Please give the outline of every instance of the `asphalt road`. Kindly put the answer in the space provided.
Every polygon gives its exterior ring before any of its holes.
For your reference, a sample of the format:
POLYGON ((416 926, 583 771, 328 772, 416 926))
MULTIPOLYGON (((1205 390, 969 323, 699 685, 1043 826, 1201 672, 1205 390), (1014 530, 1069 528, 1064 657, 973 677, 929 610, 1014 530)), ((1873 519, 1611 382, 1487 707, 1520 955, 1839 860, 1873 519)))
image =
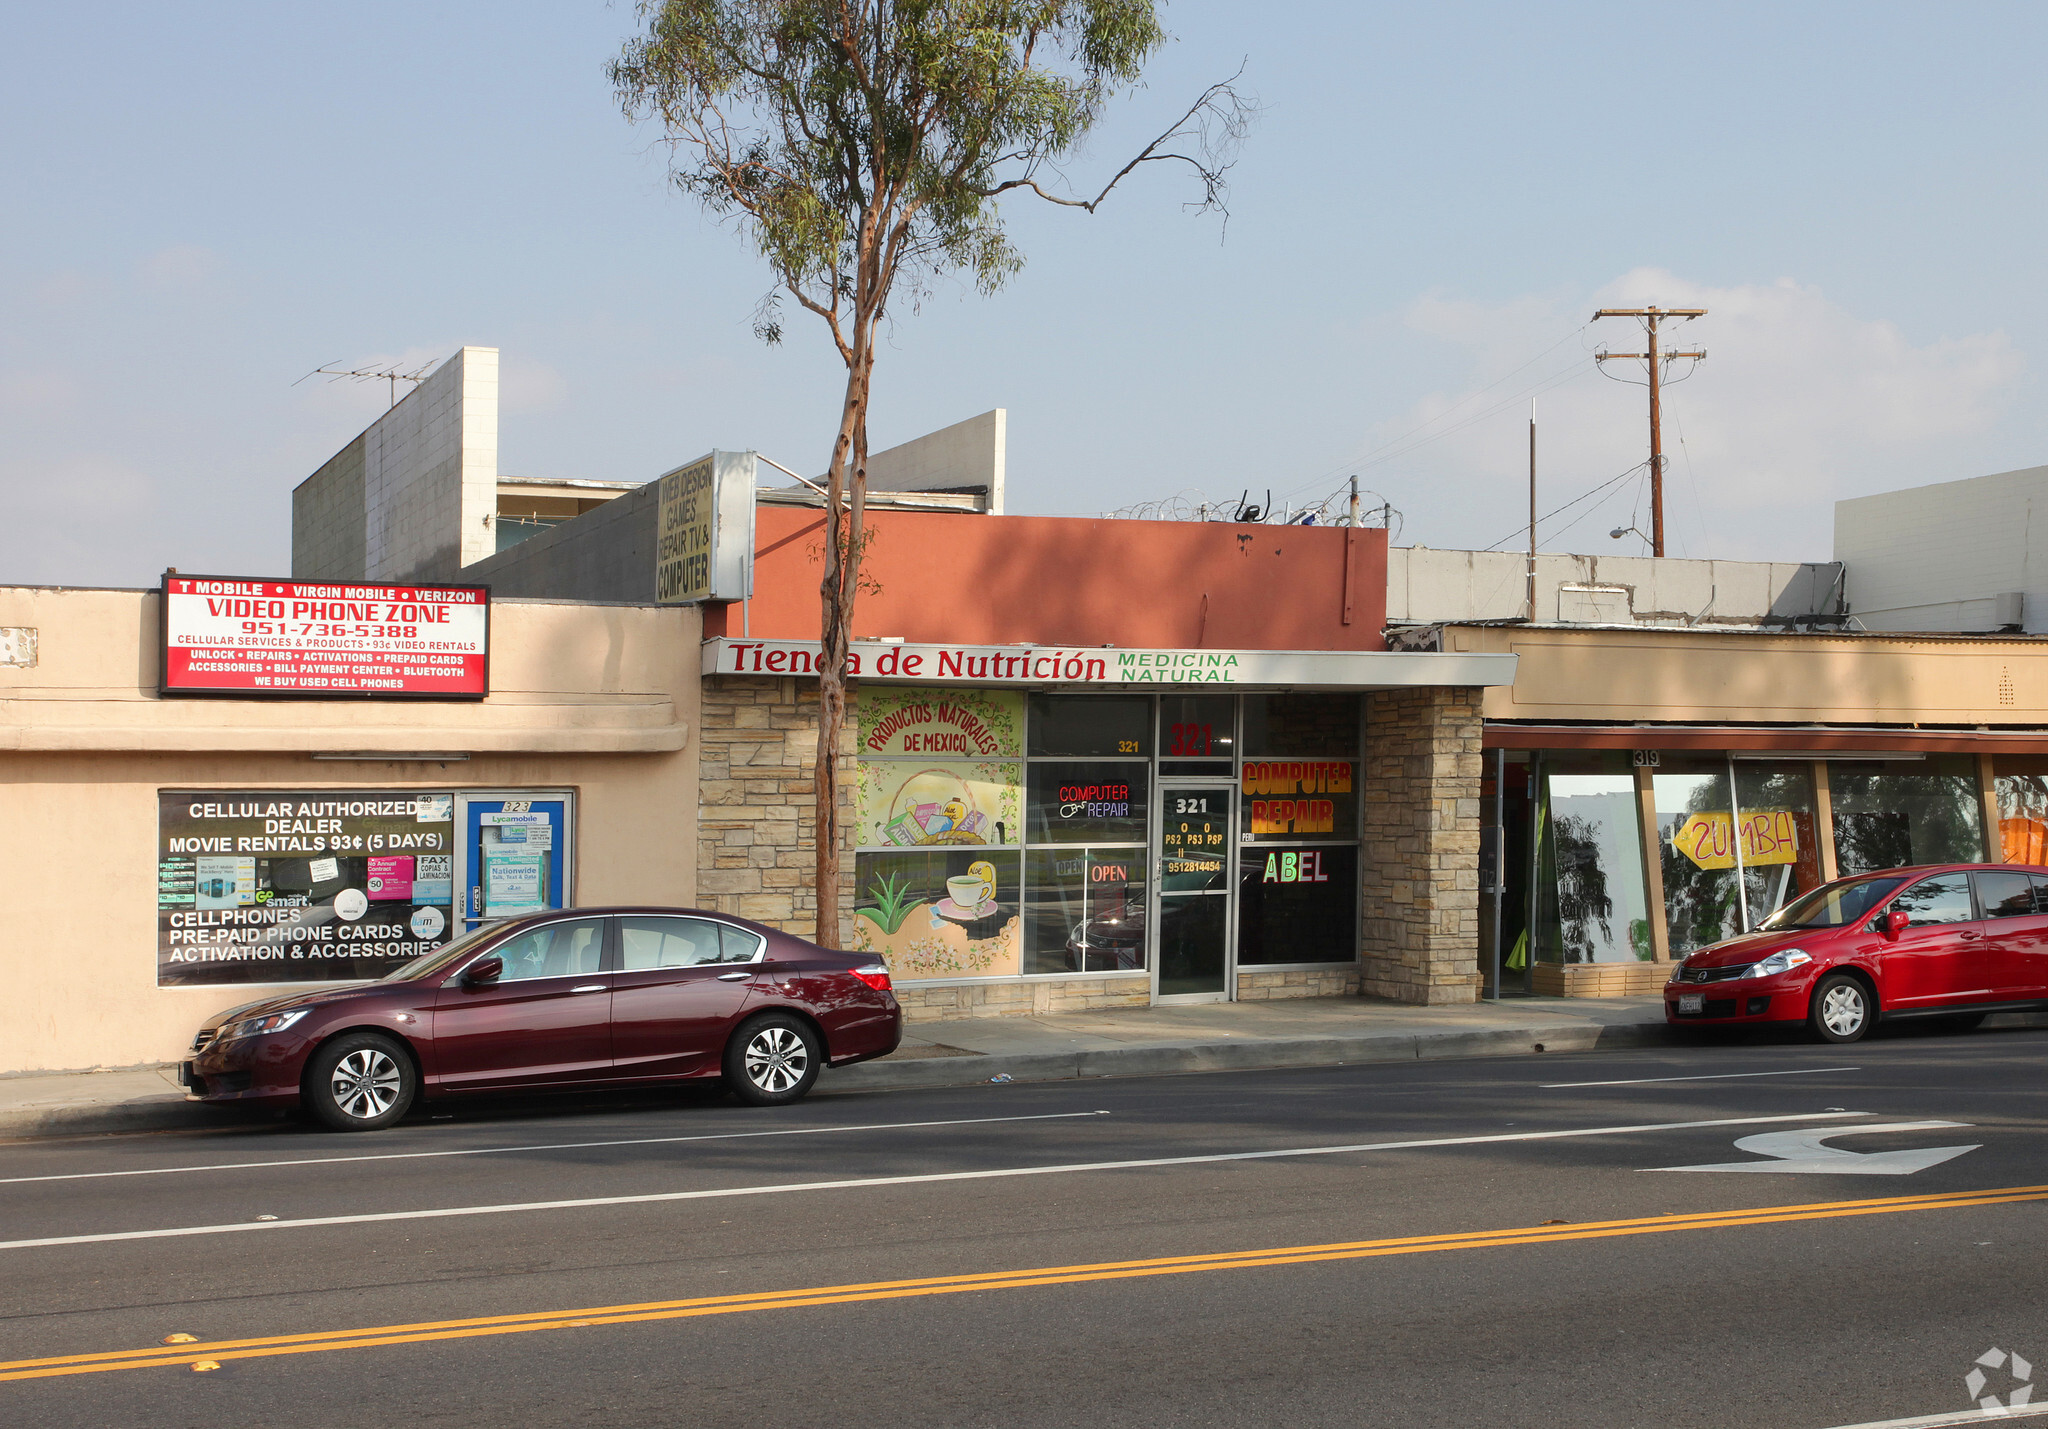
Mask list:
MULTIPOLYGON (((378 1135, 346 1137, 290 1126, 235 1133, 141 1135, 0 1145, 0 1424, 19 1426, 704 1425, 1701 1425, 1812 1429, 1970 1410, 1964 1375, 1993 1347, 2048 1366, 2048 1160, 2042 1092, 2048 1032, 1892 1036, 1842 1050, 1797 1042, 817 1097, 788 1110, 751 1110, 704 1092, 625 1103, 474 1106, 378 1135), (1653 1168, 1972 1146, 1905 1174, 1862 1174, 1885 1159, 1765 1174, 1653 1168)), ((2010 1359, 1986 1370, 1985 1394, 2017 1388, 2010 1359)))

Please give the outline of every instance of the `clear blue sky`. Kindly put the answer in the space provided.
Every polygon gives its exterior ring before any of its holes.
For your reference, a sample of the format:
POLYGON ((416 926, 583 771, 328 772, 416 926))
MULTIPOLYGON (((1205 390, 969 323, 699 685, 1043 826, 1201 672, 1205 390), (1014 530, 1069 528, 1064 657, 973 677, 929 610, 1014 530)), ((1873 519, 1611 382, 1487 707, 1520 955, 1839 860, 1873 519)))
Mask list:
MULTIPOLYGON (((1353 471, 1403 513, 1405 542, 1484 547, 1524 521, 1527 389, 1540 385, 1545 510, 1621 473, 1646 454, 1642 392, 1591 372, 1594 343, 1629 351, 1636 333, 1585 321, 1596 305, 1654 301, 1713 310, 1682 337, 1711 356, 1671 397, 1673 553, 1825 560, 1834 498, 2048 462, 2048 407, 2032 352, 2048 312, 2042 267, 2045 7, 2005 5, 1249 5, 1206 1, 1167 8, 1175 42, 1093 142, 1082 176, 1110 168, 1201 87, 1242 61, 1266 108, 1238 168, 1227 240, 1169 175, 1139 181, 1099 216, 1012 205, 1030 266, 993 300, 951 290, 900 316, 880 369, 872 426, 878 448, 1000 404, 1010 410, 1012 507, 1079 514, 1195 491, 1326 497, 1353 471)), ((165 566, 256 574, 288 569, 289 490, 384 407, 382 386, 291 384, 318 364, 438 358, 467 342, 503 350, 502 470, 639 481, 712 447, 752 447, 802 470, 823 466, 842 380, 819 331, 795 319, 783 349, 763 349, 748 328, 767 275, 742 244, 665 187, 659 153, 617 113, 602 68, 635 21, 627 3, 187 3, 9 6, 0 18, 0 111, 8 152, 0 257, 0 581, 143 585, 165 566)), ((1646 519, 1633 477, 1582 522, 1544 527, 1545 548, 1633 552, 1606 530, 1646 519)))

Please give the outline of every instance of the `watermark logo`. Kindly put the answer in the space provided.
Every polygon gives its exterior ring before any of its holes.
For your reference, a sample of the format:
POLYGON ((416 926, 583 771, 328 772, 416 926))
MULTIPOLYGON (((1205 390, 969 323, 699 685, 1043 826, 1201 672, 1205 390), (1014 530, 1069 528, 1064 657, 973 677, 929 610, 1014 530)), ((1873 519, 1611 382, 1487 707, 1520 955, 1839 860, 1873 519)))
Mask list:
POLYGON ((1994 1346, 1978 1357, 1964 1381, 1968 1394, 1979 1406, 1986 1416, 2002 1416, 2029 1405, 2032 1393, 2032 1365, 2016 1353, 2010 1354, 1994 1346), (2005 1371, 2002 1381, 2013 1386, 2000 1393, 1985 1393, 1994 1383, 1987 1371, 1996 1372, 2005 1371))

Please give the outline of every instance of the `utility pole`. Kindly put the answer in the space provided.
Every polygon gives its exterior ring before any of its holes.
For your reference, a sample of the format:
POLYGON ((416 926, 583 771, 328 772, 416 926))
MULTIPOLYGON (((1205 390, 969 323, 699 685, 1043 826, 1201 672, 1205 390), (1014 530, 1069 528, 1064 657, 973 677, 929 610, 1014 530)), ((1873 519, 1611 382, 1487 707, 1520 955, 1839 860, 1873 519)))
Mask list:
POLYGON ((1661 309, 1653 305, 1642 309, 1600 309, 1593 316, 1593 320, 1608 317, 1634 317, 1644 322, 1648 338, 1648 351, 1644 353, 1598 353, 1595 361, 1630 359, 1647 361, 1649 374, 1650 465, 1653 557, 1665 556, 1663 500, 1663 458, 1661 442, 1661 392, 1663 363, 1682 358, 1704 360, 1706 351, 1659 353, 1658 326, 1661 319, 1680 318, 1688 321, 1706 314, 1707 310, 1661 309))
POLYGON ((1536 619, 1536 536, 1537 514, 1536 479, 1536 402, 1532 397, 1529 424, 1529 513, 1527 579, 1527 620, 1533 624, 1536 619))

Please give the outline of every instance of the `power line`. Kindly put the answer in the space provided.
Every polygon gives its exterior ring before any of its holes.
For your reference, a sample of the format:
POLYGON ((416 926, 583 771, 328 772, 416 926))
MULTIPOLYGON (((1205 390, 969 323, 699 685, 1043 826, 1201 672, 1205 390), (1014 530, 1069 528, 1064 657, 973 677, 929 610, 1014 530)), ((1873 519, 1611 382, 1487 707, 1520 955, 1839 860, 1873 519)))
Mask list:
MULTIPOLYGON (((1643 463, 1639 463, 1588 490, 1572 500, 1538 518, 1534 525, 1538 528, 1558 515, 1643 469, 1643 463)), ((1531 529, 1526 523, 1481 550, 1491 551, 1531 529)))
MULTIPOLYGON (((1352 457, 1310 478, 1284 496, 1289 497, 1313 487, 1346 468, 1374 464, 1406 454, 1393 450, 1434 425, 1447 419, 1462 408, 1511 380, 1587 330, 1590 322, 1570 332, 1526 361, 1490 383, 1469 393, 1450 407, 1396 437, 1364 449, 1352 457)), ((1533 387, 1513 394, 1472 418, 1416 443, 1417 447, 1470 425, 1547 388, 1556 379, 1547 377, 1533 387)), ((1582 375, 1575 363, 1570 375, 1582 375)))

